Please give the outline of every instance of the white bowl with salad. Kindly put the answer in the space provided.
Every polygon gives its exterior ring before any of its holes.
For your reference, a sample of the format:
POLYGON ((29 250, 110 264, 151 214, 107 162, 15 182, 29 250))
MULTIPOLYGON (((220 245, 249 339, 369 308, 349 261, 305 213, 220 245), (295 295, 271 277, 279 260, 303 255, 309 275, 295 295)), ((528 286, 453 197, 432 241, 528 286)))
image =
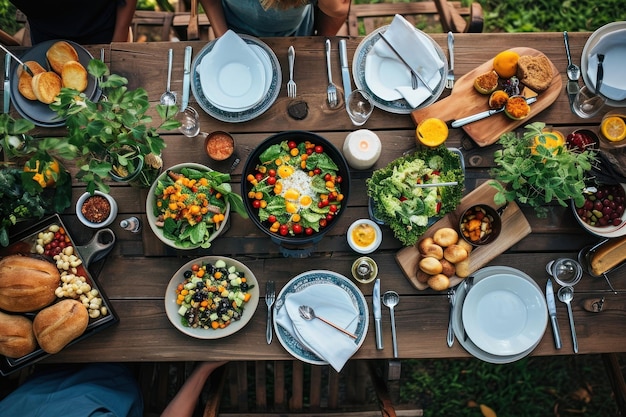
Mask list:
POLYGON ((166 314, 171 323, 184 334, 200 339, 215 339, 229 336, 244 327, 251 319, 257 308, 260 295, 258 281, 250 269, 238 260, 221 256, 205 256, 187 262, 174 274, 166 290, 165 299, 166 314))
POLYGON ((232 202, 240 214, 247 215, 243 209, 240 196, 232 191, 229 183, 230 175, 217 172, 203 165, 195 163, 183 163, 174 166, 164 171, 151 186, 146 202, 146 213, 150 227, 157 237, 168 246, 178 249, 208 248, 213 240, 222 233, 228 222, 232 202))

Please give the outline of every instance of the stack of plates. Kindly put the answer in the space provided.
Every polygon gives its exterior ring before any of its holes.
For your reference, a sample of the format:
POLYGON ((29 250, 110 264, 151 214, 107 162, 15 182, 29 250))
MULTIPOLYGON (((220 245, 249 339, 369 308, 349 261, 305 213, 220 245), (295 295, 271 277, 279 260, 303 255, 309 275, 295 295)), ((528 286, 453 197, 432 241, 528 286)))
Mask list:
POLYGON ((597 54, 605 54, 603 65, 604 75, 601 88, 601 92, 607 99, 607 104, 614 107, 626 107, 626 78, 623 77, 623 69, 626 65, 626 21, 621 21, 608 24, 596 30, 588 39, 584 47, 581 58, 582 73, 585 84, 595 91, 598 60, 597 54))
POLYGON ((473 356, 490 363, 501 364, 513 362, 526 356, 539 344, 545 331, 548 319, 547 308, 544 295, 534 280, 523 272, 513 268, 502 266, 494 266, 481 269, 474 274, 474 284, 468 294, 461 283, 456 292, 456 306, 452 320, 453 328, 458 341, 473 356), (464 330, 469 338, 464 341, 464 330))
POLYGON ((219 120, 227 122, 242 122, 250 120, 264 113, 275 101, 280 91, 282 74, 279 62, 276 56, 268 46, 257 38, 228 31, 226 34, 206 45, 195 58, 192 68, 192 90, 196 99, 205 112, 219 120))
MULTIPOLYGON (((419 37, 432 44, 432 48, 443 63, 437 75, 440 81, 433 89, 433 93, 417 107, 412 107, 395 89, 401 86, 411 86, 410 72, 400 61, 378 56, 373 49, 377 42, 385 42, 380 38, 380 33, 384 33, 389 29, 390 25, 379 28, 368 35, 361 41, 354 54, 353 65, 354 82, 357 88, 367 91, 372 98, 376 107, 389 112, 399 114, 408 114, 417 109, 423 108, 433 103, 439 98, 445 87, 445 78, 448 66, 446 56, 440 46, 429 36, 415 28, 419 37)), ((416 45, 416 53, 420 53, 422 45, 416 45)), ((418 88, 425 88, 420 81, 418 88)))
MULTIPOLYGON (((14 65, 11 76, 11 84, 10 89, 14 107, 21 116, 38 126, 47 127, 57 127, 65 125, 65 120, 58 118, 56 112, 52 111, 48 105, 38 101, 32 101, 25 98, 18 90, 18 81, 17 70, 19 65, 14 65)), ((23 62, 30 61, 36 61, 44 68, 48 69, 49 67, 46 56, 48 49, 58 40, 51 40, 37 44, 27 51, 20 57, 23 62)), ((97 83, 93 76, 88 75, 88 85, 84 93, 88 98, 94 102, 98 100, 101 92, 97 87, 97 83)), ((87 69, 89 63, 93 57, 85 48, 74 42, 68 41, 78 53, 80 63, 87 69)))

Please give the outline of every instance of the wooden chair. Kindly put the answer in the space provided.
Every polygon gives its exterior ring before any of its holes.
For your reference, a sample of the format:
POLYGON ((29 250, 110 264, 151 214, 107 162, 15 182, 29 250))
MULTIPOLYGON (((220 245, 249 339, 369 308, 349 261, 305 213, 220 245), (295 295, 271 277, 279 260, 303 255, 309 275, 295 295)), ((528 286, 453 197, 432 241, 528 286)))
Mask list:
POLYGON ((439 20, 444 32, 450 31, 457 32, 482 32, 483 24, 483 11, 479 3, 473 2, 470 7, 463 7, 459 1, 436 0, 432 1, 420 1, 405 3, 351 4, 348 20, 348 32, 350 36, 359 36, 359 24, 362 23, 365 33, 368 34, 379 27, 390 23, 395 14, 399 14, 414 24, 426 16, 433 16, 439 20))
POLYGON ((148 40, 155 41, 169 41, 174 17, 174 12, 150 11, 136 10, 132 21, 131 26, 133 41, 141 41, 147 34, 148 28, 158 28, 158 38, 148 40))

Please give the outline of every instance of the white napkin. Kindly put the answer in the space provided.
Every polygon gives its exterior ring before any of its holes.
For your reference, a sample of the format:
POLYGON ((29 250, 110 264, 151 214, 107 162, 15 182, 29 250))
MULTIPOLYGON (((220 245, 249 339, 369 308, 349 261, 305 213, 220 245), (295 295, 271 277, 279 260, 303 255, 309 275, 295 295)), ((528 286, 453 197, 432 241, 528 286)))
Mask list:
POLYGON ((358 349, 357 342, 352 338, 318 319, 306 320, 301 317, 298 310, 301 305, 307 305, 313 308, 317 317, 322 317, 353 333, 357 330, 359 313, 348 294, 340 288, 331 284, 311 285, 299 292, 288 295, 285 299, 285 306, 278 311, 275 318, 278 324, 293 336, 306 348, 328 363, 339 372, 348 360, 358 349))
MULTIPOLYGON (((403 98, 414 108, 418 106, 432 96, 429 90, 419 82, 419 87, 413 91, 411 84, 410 71, 383 40, 378 40, 366 57, 365 74, 365 80, 369 88, 380 98, 387 101, 403 98)), ((415 28, 405 19, 400 15, 395 15, 391 24, 384 34, 385 37, 412 68, 421 75, 425 82, 434 90, 442 80, 440 71, 444 65, 429 37, 415 28)))

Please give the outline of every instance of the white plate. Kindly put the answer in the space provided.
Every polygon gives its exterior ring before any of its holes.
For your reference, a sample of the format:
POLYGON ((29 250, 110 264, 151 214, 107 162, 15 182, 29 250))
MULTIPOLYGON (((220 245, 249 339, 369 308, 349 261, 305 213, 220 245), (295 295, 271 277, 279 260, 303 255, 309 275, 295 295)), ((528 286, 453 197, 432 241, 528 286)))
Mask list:
POLYGON ((202 59, 199 65, 201 85, 206 97, 215 105, 222 108, 239 109, 250 108, 261 100, 264 92, 266 71, 257 54, 237 35, 229 30, 225 35, 218 39, 213 50, 202 59))
MULTIPOLYGON (((314 270, 300 274, 289 281, 283 288, 278 295, 274 307, 274 316, 276 316, 281 309, 285 307, 285 298, 290 294, 292 294, 314 285, 329 284, 335 285, 345 291, 352 301, 355 309, 359 312, 358 324, 354 332, 357 336, 356 343, 359 349, 363 343, 367 335, 369 320, 369 310, 364 296, 355 284, 347 278, 333 271, 321 270, 314 270)), ((298 359, 311 364, 324 365, 328 364, 328 362, 320 358, 305 347, 287 331, 274 320, 274 328, 277 338, 285 349, 293 356, 298 359)))
POLYGON ((468 335, 480 349, 488 353, 496 355, 515 355, 523 352, 535 344, 543 335, 547 322, 547 309, 543 294, 537 287, 518 275, 510 274, 494 274, 474 284, 470 292, 465 299, 462 310, 463 325, 468 335))
MULTIPOLYGON (((472 339, 464 340, 464 331, 462 313, 461 307, 464 303, 466 293, 462 282, 456 289, 456 306, 452 320, 453 329, 457 340, 466 351, 475 357, 489 363, 500 364, 511 363, 523 358, 531 353, 540 342, 541 338, 532 346, 523 352, 513 355, 495 355, 484 351, 476 345, 472 339)), ((501 266, 489 266, 476 271, 473 275, 475 284, 488 277, 497 274, 509 274, 518 276, 534 284, 539 291, 541 291, 533 279, 523 272, 511 267, 501 266)))
POLYGON ((596 81, 597 59, 594 54, 601 53, 605 53, 604 68, 604 78, 602 92, 608 95, 607 104, 614 107, 626 107, 626 82, 622 74, 626 59, 626 21, 619 21, 610 23, 598 29, 590 35, 583 49, 581 57, 581 68, 583 79, 586 85, 594 90, 596 81))
POLYGON ((391 101, 404 98, 396 88, 400 86, 411 86, 411 74, 407 67, 397 60, 380 56, 373 53, 369 53, 366 58, 365 71, 365 79, 368 86, 378 97, 386 101, 391 101))
POLYGON ((165 297, 165 304, 166 314, 171 323, 179 330, 183 333, 199 339, 216 339, 228 336, 236 332, 245 326, 253 316, 258 304, 259 298, 259 286, 256 278, 250 269, 242 263, 234 259, 221 256, 205 256, 193 260, 186 263, 174 274, 167 287, 165 297), (194 328, 183 326, 181 322, 182 317, 178 313, 179 306, 176 302, 177 296, 176 291, 177 285, 184 281, 184 272, 190 269, 193 264, 213 264, 218 260, 224 260, 228 267, 235 266, 238 271, 243 271, 249 285, 250 300, 245 304, 241 319, 233 322, 223 329, 210 329, 194 328))

